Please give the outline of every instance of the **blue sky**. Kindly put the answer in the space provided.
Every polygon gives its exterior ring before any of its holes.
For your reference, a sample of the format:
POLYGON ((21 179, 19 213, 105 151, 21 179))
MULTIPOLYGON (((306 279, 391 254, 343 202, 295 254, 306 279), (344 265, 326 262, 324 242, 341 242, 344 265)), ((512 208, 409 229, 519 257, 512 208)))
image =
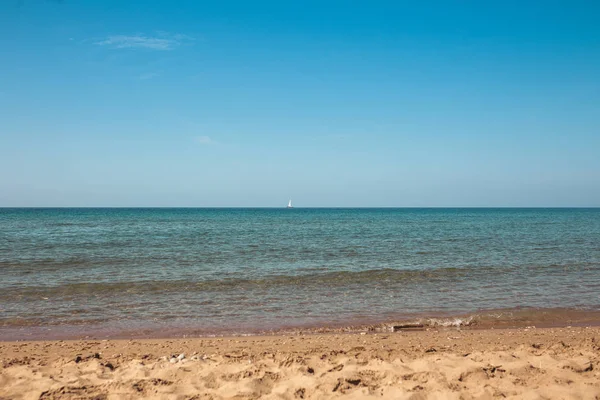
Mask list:
POLYGON ((312 1, 290 2, 114 0, 2 0, 0 10, 0 206, 285 206, 290 197, 300 206, 600 206, 600 3, 593 1, 423 1, 312 1))

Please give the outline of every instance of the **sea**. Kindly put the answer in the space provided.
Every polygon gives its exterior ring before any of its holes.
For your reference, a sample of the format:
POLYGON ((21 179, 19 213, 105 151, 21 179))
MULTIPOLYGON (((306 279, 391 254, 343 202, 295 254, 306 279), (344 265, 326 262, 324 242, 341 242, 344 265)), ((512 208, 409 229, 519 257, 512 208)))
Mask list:
POLYGON ((409 322, 415 326, 471 328, 484 327, 566 325, 596 325, 600 323, 600 209, 454 208, 293 208, 0 208, 0 340, 135 337, 176 337, 363 330, 385 331, 409 322))

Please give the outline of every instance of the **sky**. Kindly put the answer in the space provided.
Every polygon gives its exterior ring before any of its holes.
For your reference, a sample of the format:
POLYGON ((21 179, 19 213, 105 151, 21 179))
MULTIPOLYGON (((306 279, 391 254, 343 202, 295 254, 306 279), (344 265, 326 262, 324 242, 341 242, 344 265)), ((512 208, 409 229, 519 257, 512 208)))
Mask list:
POLYGON ((320 1, 80 0, 0 0, 0 206, 95 207, 284 207, 291 197, 296 207, 600 207, 600 1, 320 1))

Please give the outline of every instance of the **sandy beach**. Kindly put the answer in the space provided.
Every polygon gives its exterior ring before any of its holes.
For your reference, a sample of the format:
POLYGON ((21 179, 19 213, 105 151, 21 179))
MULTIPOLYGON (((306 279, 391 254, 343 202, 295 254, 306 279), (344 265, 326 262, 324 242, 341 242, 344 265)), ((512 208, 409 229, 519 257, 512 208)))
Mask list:
POLYGON ((600 399, 600 327, 530 328, 514 329, 460 330, 454 329, 376 333, 330 334, 178 339, 109 340, 6 342, 0 343, 0 399, 108 399, 151 398, 186 399, 325 399, 329 398, 460 399, 512 398, 537 399, 600 399))

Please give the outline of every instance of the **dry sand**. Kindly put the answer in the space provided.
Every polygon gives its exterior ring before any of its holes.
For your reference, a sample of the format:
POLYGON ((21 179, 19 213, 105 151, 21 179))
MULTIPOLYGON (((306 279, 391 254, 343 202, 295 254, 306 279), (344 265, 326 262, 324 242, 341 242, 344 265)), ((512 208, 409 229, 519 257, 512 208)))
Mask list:
POLYGON ((0 399, 107 399, 150 398, 185 399, 324 399, 341 397, 350 398, 436 399, 507 398, 532 399, 600 399, 600 328, 571 328, 480 330, 451 330, 365 334, 337 334, 201 339, 102 340, 0 343, 0 399), (183 361, 170 360, 183 353, 183 361))

